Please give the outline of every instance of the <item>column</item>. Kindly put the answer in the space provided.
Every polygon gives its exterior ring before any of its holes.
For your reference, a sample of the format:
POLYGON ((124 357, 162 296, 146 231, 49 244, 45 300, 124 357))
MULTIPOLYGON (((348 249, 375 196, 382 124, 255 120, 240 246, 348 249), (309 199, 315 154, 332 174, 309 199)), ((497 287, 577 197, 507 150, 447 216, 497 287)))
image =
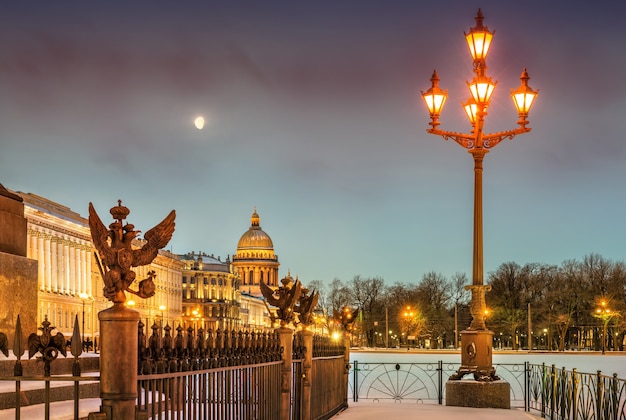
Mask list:
POLYGON ((56 238, 50 237, 49 241, 50 245, 50 263, 49 268, 50 266, 51 280, 51 290, 54 292, 62 292, 61 286, 58 279, 58 261, 57 252, 58 248, 56 238))
POLYGON ((46 281, 47 279, 45 275, 45 261, 44 244, 44 240, 43 235, 38 231, 36 236, 37 242, 37 253, 36 258, 38 262, 38 275, 39 281, 41 286, 40 287, 42 291, 46 290, 46 281))
POLYGON ((52 283, 51 260, 51 249, 50 238, 46 235, 42 234, 44 243, 44 258, 39 262, 43 264, 45 283, 45 290, 51 293, 52 289, 52 283))
POLYGON ((81 291, 78 286, 79 277, 76 268, 77 266, 76 249, 71 243, 65 248, 68 250, 68 254, 66 257, 68 261, 68 275, 70 283, 70 293, 73 295, 78 295, 81 291))
POLYGON ((63 275, 65 283, 65 289, 67 294, 71 294, 74 292, 72 286, 71 282, 70 269, 70 257, 69 250, 70 252, 69 241, 66 239, 62 239, 62 259, 63 275))
POLYGON ((91 265, 92 265, 91 249, 86 244, 81 252, 83 256, 84 265, 83 266, 85 286, 86 293, 93 296, 93 286, 92 269, 91 265))

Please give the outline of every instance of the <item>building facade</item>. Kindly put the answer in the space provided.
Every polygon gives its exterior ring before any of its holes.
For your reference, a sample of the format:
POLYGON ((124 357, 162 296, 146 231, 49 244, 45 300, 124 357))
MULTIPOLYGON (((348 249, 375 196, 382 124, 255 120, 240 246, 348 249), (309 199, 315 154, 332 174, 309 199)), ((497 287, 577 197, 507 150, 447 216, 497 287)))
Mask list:
MULTIPOLYGON (((24 201, 24 215, 27 220, 27 257, 38 261, 38 283, 37 320, 38 326, 46 319, 69 339, 75 320, 78 319, 82 335, 96 344, 99 333, 98 312, 113 305, 103 295, 103 282, 94 254, 95 249, 92 244, 88 220, 67 207, 30 193, 16 192, 24 201)), ((154 297, 135 301, 129 295, 127 303, 134 307, 148 323, 150 316, 165 312, 172 318, 180 320, 181 306, 181 293, 180 289, 182 264, 176 256, 166 251, 161 251, 151 265, 136 268, 137 279, 146 278, 148 270, 156 271, 155 285, 158 291, 154 297)), ((142 240, 136 240, 132 245, 138 247, 142 246, 142 240)))
POLYGON ((260 224, 260 218, 255 209, 251 217, 251 225, 247 231, 241 236, 237 246, 237 250, 232 260, 232 264, 241 281, 241 286, 242 292, 246 292, 250 296, 262 297, 260 286, 261 281, 274 288, 278 287, 278 272, 279 264, 278 257, 275 253, 273 243, 269 235, 262 230, 260 224))
POLYGON ((219 329, 237 330, 241 328, 240 309, 240 279, 233 271, 228 256, 226 261, 221 261, 220 257, 216 258, 212 255, 193 252, 180 257, 183 263, 182 274, 182 312, 183 328, 219 329))
MULTIPOLYGON (((138 281, 147 277, 150 270, 155 272, 156 293, 152 298, 142 299, 128 293, 126 304, 139 312, 141 320, 146 326, 144 332, 149 336, 155 326, 161 334, 164 326, 190 328, 266 330, 272 328, 269 310, 262 297, 259 285, 261 281, 274 288, 278 287, 278 257, 274 252, 272 239, 260 228, 260 218, 255 209, 251 219, 251 227, 241 236, 232 262, 228 256, 225 261, 203 253, 175 254, 161 249, 151 265, 134 268, 138 281)), ((37 281, 36 322, 38 327, 46 319, 69 339, 76 319, 85 339, 97 346, 99 335, 98 312, 113 305, 103 295, 103 281, 93 247, 88 220, 67 207, 31 193, 14 192, 23 199, 26 224, 26 257, 37 262, 37 281)), ((139 238, 133 241, 133 246, 139 248, 145 243, 139 238)))

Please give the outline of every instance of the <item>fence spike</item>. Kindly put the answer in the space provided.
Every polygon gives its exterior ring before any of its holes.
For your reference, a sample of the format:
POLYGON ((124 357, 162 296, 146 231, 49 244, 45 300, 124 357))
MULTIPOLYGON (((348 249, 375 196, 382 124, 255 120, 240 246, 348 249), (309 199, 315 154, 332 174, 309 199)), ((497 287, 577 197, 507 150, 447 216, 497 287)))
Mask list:
POLYGON ((81 337, 80 328, 78 320, 78 315, 76 315, 75 320, 71 342, 70 351, 71 349, 71 354, 75 357, 79 357, 82 353, 82 344, 81 337))
POLYGON ((20 317, 18 314, 17 321, 14 335, 13 352, 19 362, 25 351, 24 340, 22 333, 21 322, 20 317))

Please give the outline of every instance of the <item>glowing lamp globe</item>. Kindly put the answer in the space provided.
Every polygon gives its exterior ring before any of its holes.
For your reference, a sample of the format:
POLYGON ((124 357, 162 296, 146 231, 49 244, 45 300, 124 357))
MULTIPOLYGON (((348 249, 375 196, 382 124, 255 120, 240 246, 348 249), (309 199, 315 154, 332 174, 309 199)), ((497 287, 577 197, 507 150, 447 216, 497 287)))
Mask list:
POLYGON ((536 96, 537 96, 538 92, 529 87, 528 84, 529 77, 526 69, 524 69, 520 77, 521 85, 516 89, 511 91, 511 95, 514 103, 517 109, 520 119, 525 119, 527 116, 536 96))
POLYGON ((440 79, 437 74, 436 70, 435 70, 430 80, 431 80, 432 86, 425 92, 422 91, 422 96, 425 102, 432 119, 431 125, 438 125, 437 120, 442 110, 444 105, 447 98, 447 90, 442 90, 438 85, 440 79))
POLYGON ((477 115, 478 108, 476 102, 473 98, 474 97, 470 97, 463 105, 463 107, 470 122, 473 126, 476 123, 477 115))
POLYGON ((482 104, 486 105, 489 101, 494 90, 497 82, 493 82, 490 77, 480 76, 482 77, 475 77, 468 85, 471 94, 474 100, 478 104, 482 104))
POLYGON ((476 21, 476 26, 470 29, 469 33, 465 34, 467 44, 474 61, 478 61, 485 60, 495 31, 494 32, 490 32, 487 27, 482 24, 484 17, 480 9, 475 17, 476 21))

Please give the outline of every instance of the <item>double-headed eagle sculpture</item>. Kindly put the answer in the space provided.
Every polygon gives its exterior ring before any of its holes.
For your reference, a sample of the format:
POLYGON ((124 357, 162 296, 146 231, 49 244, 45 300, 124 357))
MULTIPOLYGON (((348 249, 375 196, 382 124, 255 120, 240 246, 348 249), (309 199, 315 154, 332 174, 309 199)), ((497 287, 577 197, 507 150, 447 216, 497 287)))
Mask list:
POLYGON ((175 211, 173 210, 158 225, 147 231, 144 235, 145 244, 140 248, 134 249, 132 243, 141 231, 134 229, 134 225, 123 222, 131 211, 118 200, 118 206, 111 208, 110 212, 115 220, 108 228, 104 225, 91 203, 89 203, 89 225, 94 246, 98 251, 96 255, 100 271, 105 284, 104 291, 105 297, 115 303, 122 303, 126 301, 125 291, 143 298, 149 298, 155 294, 155 287, 153 279, 156 275, 154 271, 148 272, 148 277, 140 281, 137 290, 129 288, 135 280, 136 274, 131 268, 150 264, 156 257, 159 250, 165 247, 170 240, 175 228, 175 211))
POLYGON ((299 280, 293 280, 290 275, 281 280, 282 285, 275 291, 261 280, 260 284, 260 288, 267 304, 278 308, 275 315, 268 309, 273 322, 279 320, 283 328, 292 321, 295 324, 302 324, 306 326, 312 324, 312 314, 317 304, 319 296, 317 292, 310 294, 308 289, 304 288, 299 280), (298 316, 298 321, 296 321, 296 313, 298 316))

